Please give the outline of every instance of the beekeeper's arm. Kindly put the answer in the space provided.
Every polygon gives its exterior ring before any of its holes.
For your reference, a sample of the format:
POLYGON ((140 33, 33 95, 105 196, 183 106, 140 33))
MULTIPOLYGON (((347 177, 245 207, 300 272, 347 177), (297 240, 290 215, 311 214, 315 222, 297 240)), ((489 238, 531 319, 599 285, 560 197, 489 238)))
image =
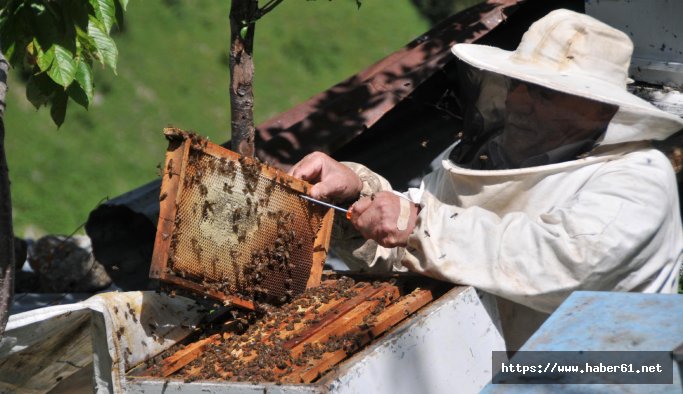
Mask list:
MULTIPOLYGON (((308 192, 314 198, 331 201, 344 206, 352 204, 360 198, 373 196, 383 191, 392 191, 391 185, 387 180, 361 164, 349 162, 338 162, 321 152, 313 152, 304 158, 290 169, 289 174, 315 184, 308 192)), ((340 215, 336 215, 332 236, 331 248, 352 270, 365 271, 378 273, 405 269, 400 266, 400 257, 404 252, 403 248, 382 247, 372 239, 367 239, 345 218, 340 215)), ((405 239, 410 231, 405 231, 405 239)))

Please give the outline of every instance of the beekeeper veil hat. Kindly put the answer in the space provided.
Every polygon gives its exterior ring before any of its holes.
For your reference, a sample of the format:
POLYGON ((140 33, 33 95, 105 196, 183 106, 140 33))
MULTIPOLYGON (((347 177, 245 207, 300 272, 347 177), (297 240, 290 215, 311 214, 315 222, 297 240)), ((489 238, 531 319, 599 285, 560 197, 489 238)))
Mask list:
POLYGON ((628 71, 634 44, 626 34, 587 15, 559 8, 534 23, 524 35, 516 50, 508 51, 493 47, 475 44, 457 44, 452 47, 452 52, 463 61, 471 66, 563 92, 618 106, 618 110, 610 123, 600 145, 640 140, 663 139, 683 128, 683 119, 677 116, 658 109, 645 101, 627 91, 628 71))

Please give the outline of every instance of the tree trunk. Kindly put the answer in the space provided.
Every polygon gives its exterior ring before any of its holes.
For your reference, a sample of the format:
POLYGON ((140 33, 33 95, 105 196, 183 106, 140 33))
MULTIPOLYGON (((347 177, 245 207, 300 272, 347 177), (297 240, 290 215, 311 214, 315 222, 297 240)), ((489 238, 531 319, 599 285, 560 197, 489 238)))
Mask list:
POLYGON ((253 112, 253 77, 254 73, 253 58, 253 45, 255 25, 258 9, 258 0, 232 0, 230 15, 231 38, 230 57, 230 82, 231 126, 232 150, 246 156, 254 156, 254 134, 255 130, 253 112))
POLYGON ((5 327, 8 319, 14 291, 14 270, 15 266, 14 249, 14 241, 12 221, 12 212, 9 177, 4 145, 4 113, 7 88, 7 81, 8 63, 0 52, 0 339, 4 335, 5 327))

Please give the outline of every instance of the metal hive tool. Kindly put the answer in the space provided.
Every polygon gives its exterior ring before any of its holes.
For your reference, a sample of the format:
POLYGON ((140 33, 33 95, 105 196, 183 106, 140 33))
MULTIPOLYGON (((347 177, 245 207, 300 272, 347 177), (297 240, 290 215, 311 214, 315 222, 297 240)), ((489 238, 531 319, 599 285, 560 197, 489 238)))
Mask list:
POLYGON ((169 141, 160 195, 160 212, 150 273, 150 277, 175 286, 250 309, 254 309, 254 301, 283 302, 311 287, 319 285, 331 233, 333 210, 312 204, 298 197, 310 187, 306 182, 293 178, 274 168, 237 154, 196 135, 168 127, 163 131, 169 141))

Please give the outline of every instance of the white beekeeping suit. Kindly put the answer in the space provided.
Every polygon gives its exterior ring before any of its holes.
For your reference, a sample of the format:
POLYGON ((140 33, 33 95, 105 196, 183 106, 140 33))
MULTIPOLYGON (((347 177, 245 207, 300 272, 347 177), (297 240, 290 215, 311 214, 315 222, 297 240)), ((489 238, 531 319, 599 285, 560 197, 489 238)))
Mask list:
MULTIPOLYGON (((473 159, 464 165, 455 159, 463 157, 455 146, 448 149, 439 168, 424 178, 420 187, 406 192, 406 196, 421 206, 416 224, 405 248, 384 248, 344 230, 336 240, 336 250, 351 263, 375 270, 404 269, 459 284, 471 285, 507 300, 502 314, 518 321, 504 322, 504 330, 515 331, 514 325, 526 317, 535 321, 508 343, 508 347, 517 347, 546 315, 551 312, 574 290, 630 291, 676 293, 682 260, 683 238, 675 175, 668 158, 650 146, 650 140, 663 139, 683 128, 683 119, 659 110, 627 92, 626 87, 632 44, 626 35, 588 16, 557 9, 531 26, 515 52, 473 44, 456 44, 452 52, 473 70, 483 70, 498 87, 518 81, 612 105, 616 110, 605 131, 592 140, 574 141, 520 163, 509 160, 513 152, 492 132, 473 159), (592 146, 580 159, 575 155, 588 141, 592 146), (475 164, 479 157, 490 160, 484 165, 475 164)), ((364 182, 363 194, 391 189, 389 183, 360 164, 346 163, 364 182)), ((490 107, 478 110, 490 126, 501 127, 499 122, 491 121, 499 111, 490 108, 492 102, 505 105, 495 93, 484 93, 480 99, 490 107)))

